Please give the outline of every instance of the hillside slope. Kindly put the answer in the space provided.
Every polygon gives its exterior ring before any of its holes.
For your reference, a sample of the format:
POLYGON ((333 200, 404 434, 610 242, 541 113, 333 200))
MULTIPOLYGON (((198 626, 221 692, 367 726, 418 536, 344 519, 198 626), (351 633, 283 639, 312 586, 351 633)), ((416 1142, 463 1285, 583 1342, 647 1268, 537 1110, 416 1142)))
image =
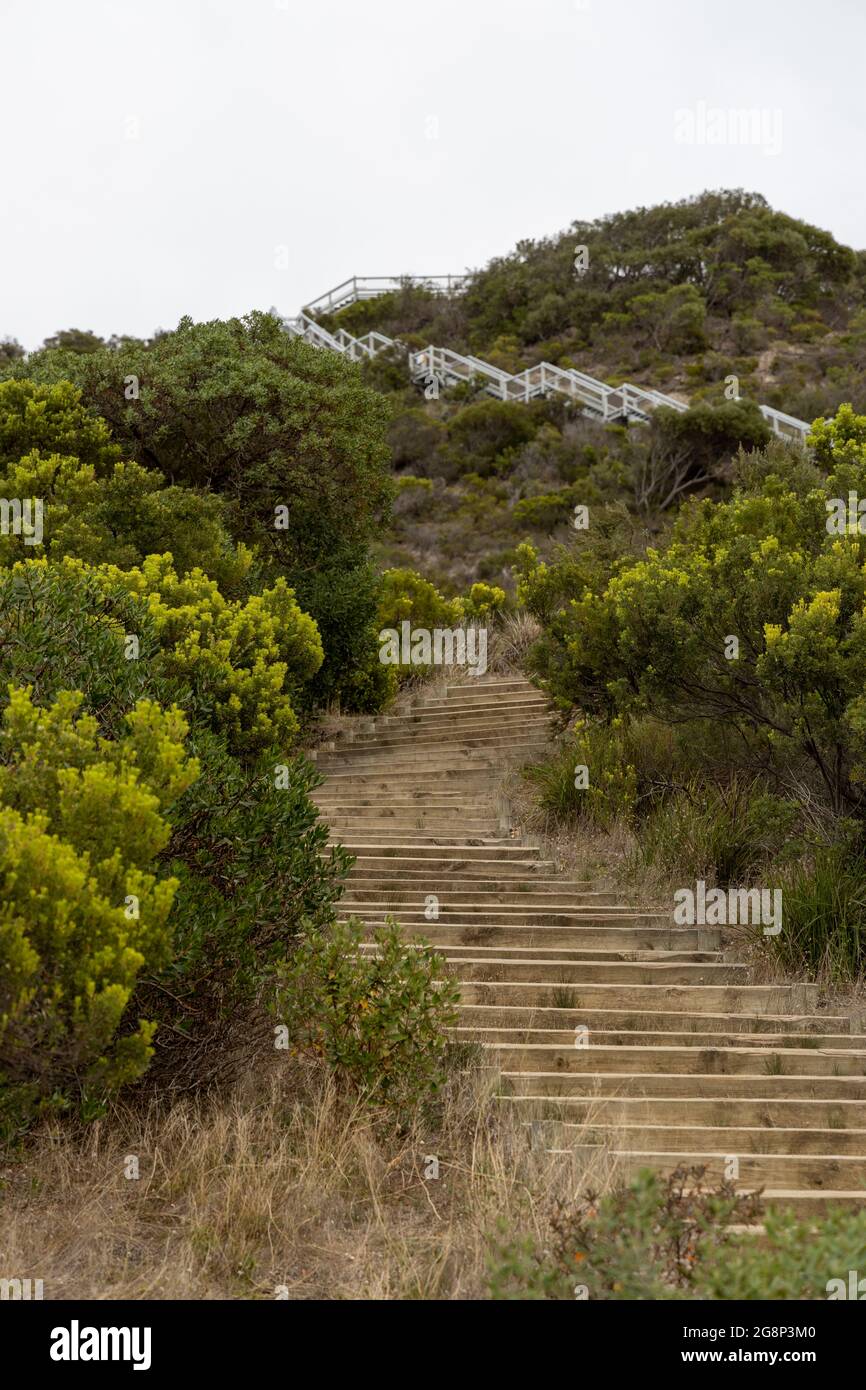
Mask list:
POLYGON ((677 422, 661 410, 648 430, 596 424, 562 401, 496 402, 463 385, 430 402, 406 380, 405 363, 386 353, 363 366, 365 378, 391 399, 390 437, 399 492, 393 533, 379 542, 379 563, 419 567, 447 589, 457 589, 479 578, 507 585, 516 547, 524 538, 545 549, 568 534, 575 505, 620 507, 649 536, 666 527, 665 513, 687 493, 725 489, 736 449, 760 446, 768 437, 754 402, 760 401, 810 421, 866 396, 866 254, 840 245, 830 234, 770 208, 762 196, 734 189, 574 224, 566 231, 538 242, 528 241, 469 277, 464 293, 447 296, 412 286, 359 302, 318 320, 331 332, 380 332, 417 351, 432 343, 479 357, 512 374, 544 361, 610 381, 629 380, 689 402, 693 410, 677 422))

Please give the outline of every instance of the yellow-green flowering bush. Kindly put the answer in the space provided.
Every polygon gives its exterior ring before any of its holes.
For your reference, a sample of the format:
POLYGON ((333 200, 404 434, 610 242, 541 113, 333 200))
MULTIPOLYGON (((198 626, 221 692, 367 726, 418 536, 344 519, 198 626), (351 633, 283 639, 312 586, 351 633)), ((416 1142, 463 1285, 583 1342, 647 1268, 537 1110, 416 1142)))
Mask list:
MULTIPOLYGON (((0 808, 6 798, 34 838, 27 816, 39 811, 48 818, 43 854, 56 860, 57 845, 90 859, 83 892, 85 906, 96 893, 112 908, 108 918, 139 955, 127 957, 134 987, 120 1032, 140 1039, 119 1046, 135 1051, 136 1067, 146 1059, 148 1029, 135 1034, 135 1019, 156 1021, 153 1085, 199 1085, 239 1065, 239 1049, 254 1048, 255 1031, 238 1023, 265 994, 276 963, 285 959, 297 937, 331 920, 349 860, 342 848, 332 847, 309 793, 319 780, 310 763, 270 750, 257 759, 232 756, 224 734, 213 731, 209 708, 182 679, 169 678, 144 600, 107 582, 92 567, 40 562, 0 569, 0 693, 5 704, 8 687, 35 687, 14 692, 6 715, 7 735, 0 752, 0 808), (183 708, 201 775, 186 787, 192 768, 179 755, 183 731, 172 706, 183 708), (136 875, 160 872, 178 883, 162 928, 165 887, 136 886, 136 875), (116 909, 133 893, 140 897, 140 916, 127 921, 116 909), (141 635, 139 660, 125 659, 126 633, 141 635), (138 769, 138 779, 116 776, 120 767, 138 769)), ((59 1097, 96 1084, 87 1067, 60 1070, 62 1058, 22 1043, 15 1058, 45 1056, 44 1081, 59 1097)), ((12 1069, 8 1036, 0 1062, 18 1116, 37 1077, 12 1069)), ((12 1008, 5 997, 0 1012, 12 1008)))
POLYGON ((739 461, 737 485, 728 501, 693 501, 683 508, 668 542, 638 558, 626 555, 602 565, 586 545, 544 567, 528 547, 520 553, 521 595, 546 628, 533 657, 534 668, 560 702, 602 716, 649 713, 675 726, 687 722, 711 730, 726 721, 761 765, 782 767, 807 781, 837 815, 866 812, 866 536, 857 529, 836 535, 828 524, 834 499, 866 495, 866 420, 843 408, 834 424, 815 431, 816 457, 812 461, 781 444, 739 461))
POLYGON ((139 601, 126 590, 112 590, 97 583, 95 571, 87 565, 75 568, 33 560, 0 570, 0 703, 11 685, 33 687, 34 703, 46 704, 62 690, 84 691, 87 711, 98 714, 101 734, 114 739, 126 732, 126 716, 140 698, 150 698, 162 705, 178 704, 189 710, 188 692, 155 671, 161 650, 139 601), (127 633, 139 634, 139 660, 127 660, 127 633))
POLYGON ((324 657, 316 622, 300 608, 284 579, 278 579, 269 589, 242 602, 225 599, 216 583, 198 568, 179 578, 170 554, 148 556, 141 565, 125 571, 111 565, 99 566, 94 573, 110 589, 124 589, 140 599, 163 648, 163 667, 169 676, 189 682, 199 701, 211 711, 214 728, 226 734, 233 749, 244 754, 291 742, 299 727, 291 699, 317 671, 324 657))
POLYGON ((165 966, 171 952, 168 920, 178 880, 157 877, 153 863, 171 836, 165 811, 195 781, 199 766, 183 752, 188 725, 182 713, 142 699, 128 714, 126 735, 114 741, 100 737, 96 718, 81 712, 83 694, 64 690, 45 708, 33 703, 30 689, 11 687, 0 733, 0 1076, 4 1084, 3 1109, 20 1119, 40 1103, 62 1103, 75 1096, 88 1102, 144 1071, 151 1053, 152 1023, 135 1019, 118 1035, 138 974, 165 966))
POLYGON ((380 628, 398 627, 402 621, 409 620, 413 626, 432 630, 437 627, 447 628, 459 625, 464 619, 464 604, 460 599, 446 600, 431 582, 412 570, 396 568, 385 571, 382 577, 378 614, 380 628))
POLYGON ((500 587, 481 582, 476 582, 471 587, 469 594, 462 601, 466 619, 473 621, 480 618, 487 618, 501 612, 506 602, 506 592, 500 587))
POLYGON ((106 421, 95 416, 82 402, 80 389, 67 380, 45 383, 25 379, 0 381, 0 467, 14 463, 34 450, 50 454, 74 455, 84 466, 93 465, 98 472, 108 469, 121 457, 121 449, 112 439, 111 430, 106 421))
POLYGON ((12 532, 0 536, 0 565, 32 559, 37 555, 56 562, 70 556, 94 565, 111 563, 124 570, 139 565, 149 554, 171 552, 176 571, 181 575, 198 566, 216 581, 224 594, 242 593, 253 564, 253 552, 242 543, 233 545, 225 525, 223 504, 219 498, 180 487, 166 487, 163 475, 133 462, 119 462, 99 468, 76 457, 32 450, 0 471, 0 493, 6 497, 39 498, 43 503, 43 537, 37 550, 12 532))
POLYGON ((482 582, 474 583, 466 597, 446 599, 431 582, 413 570, 396 568, 385 571, 382 578, 378 614, 379 627, 398 627, 403 620, 409 620, 413 627, 421 627, 429 629, 453 627, 498 613, 506 604, 506 592, 499 587, 482 582))

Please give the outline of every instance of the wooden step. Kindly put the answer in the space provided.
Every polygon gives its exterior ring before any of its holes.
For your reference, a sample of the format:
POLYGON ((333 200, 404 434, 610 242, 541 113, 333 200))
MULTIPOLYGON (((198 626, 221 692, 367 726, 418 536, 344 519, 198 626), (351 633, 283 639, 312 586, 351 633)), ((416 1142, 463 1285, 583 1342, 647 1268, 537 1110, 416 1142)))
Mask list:
POLYGON ((350 887, 357 877, 369 875, 382 877, 390 868, 395 876, 415 880, 422 875, 429 880, 429 874, 453 875, 458 873, 468 881, 485 878, 494 872, 506 882, 531 882, 536 873, 540 880, 550 869, 549 861, 542 861, 535 850, 524 847, 524 857, 519 860, 506 861, 459 857, 459 846, 447 854, 443 853, 437 856, 420 856, 404 853, 382 855, 364 850, 358 856, 350 872, 350 887))
MULTIPOLYGON (((828 1129, 755 1126, 646 1125, 586 1124, 561 1120, 557 1118, 539 1122, 549 1128, 551 1146, 567 1148, 603 1144, 620 1152, 666 1152, 679 1154, 691 1165, 692 1155, 712 1153, 738 1155, 756 1154, 854 1155, 862 1158, 866 1151, 866 1129, 828 1129)), ((527 1121, 527 1126, 540 1123, 527 1121)))
MULTIPOLYGON (((568 936, 571 930, 579 932, 582 928, 619 925, 624 928, 646 927, 660 930, 669 949, 679 949, 679 930, 670 930, 664 915, 638 914, 621 909, 615 905, 608 908, 595 905, 577 906, 568 911, 546 911, 540 908, 518 909, 503 906, 473 912, 471 904, 450 903, 442 899, 431 876, 429 893, 417 896, 418 907, 397 903, 374 904, 358 900, 352 895, 344 898, 343 907, 361 917, 371 919, 381 916, 383 912, 397 913, 408 928, 431 923, 423 906, 424 898, 433 894, 439 898, 437 923, 444 926, 452 923, 464 929, 481 931, 506 927, 538 931, 540 945, 545 930, 568 936)), ((693 930, 690 935, 683 938, 683 948, 687 949, 685 942, 701 934, 693 930)), ((703 939, 706 950, 712 938, 708 932, 703 939)))
MULTIPOLYGON (((749 1032, 676 1031, 672 1028, 634 1028, 627 1030, 598 1026, 597 1019, 611 1017, 602 1011, 571 1012, 573 1022, 568 1027, 548 1028, 539 1025, 535 1010, 512 1010, 507 1012, 520 1018, 521 1026, 492 1027, 481 1015, 481 1021, 474 1016, 483 1012, 470 1006, 459 1005, 457 1014, 461 1021, 450 1030, 459 1041, 486 1043, 555 1043, 565 1046, 573 1045, 576 1028, 587 1029, 594 1044, 608 1045, 677 1046, 694 1048, 724 1046, 835 1051, 866 1050, 866 1036, 839 1033, 816 1035, 801 1032, 781 1031, 775 1018, 772 1028, 749 1032)), ((645 1021, 655 1023, 656 1016, 650 1015, 645 1021)), ((751 1021, 756 1029, 761 1020, 757 1018, 751 1021)), ((698 1021, 701 1015, 691 1015, 698 1021)))
MULTIPOLYGON (((453 837, 433 836, 419 830, 414 833, 411 847, 387 833, 370 838, 357 830, 347 834, 332 833, 328 838, 350 848, 354 860, 378 860, 388 858, 391 851, 395 860, 404 860, 407 848, 418 857, 418 862, 434 861, 430 872, 437 872, 434 866, 436 862, 442 863, 457 854, 465 856, 471 851, 477 851, 480 873, 490 872, 490 863, 495 863, 497 872, 501 869, 508 874, 513 870, 530 876, 536 866, 537 846, 535 842, 524 836, 504 835, 496 837, 471 837, 458 846, 453 843, 453 837), (498 862, 484 857, 487 852, 494 853, 505 847, 523 856, 498 862)), ((476 860, 465 858, 465 862, 472 869, 476 860)))
MULTIPOLYGON (((407 939, 407 950, 430 950, 443 954, 448 962, 477 961, 480 956, 498 963, 512 956, 522 962, 539 962, 547 966, 553 962, 576 962, 604 966, 622 963, 639 964, 645 961, 687 965, 716 962, 715 953, 663 951, 642 952, 638 950, 625 951, 607 950, 590 946, 546 949, 542 947, 528 948, 523 944, 512 947, 497 945, 486 948, 476 943, 464 947, 436 942, 433 931, 421 927, 411 928, 401 921, 405 932, 416 931, 416 935, 407 939)), ((369 935, 388 919, 388 914, 365 923, 369 935)), ((348 912, 341 914, 341 920, 359 920, 356 915, 348 912)))
MULTIPOLYGON (((570 927, 504 925, 494 926, 427 921, 409 925, 399 907, 385 906, 372 913, 361 913, 356 906, 343 901, 340 905, 340 917, 352 916, 368 923, 380 922, 387 916, 394 916, 407 931, 422 935, 433 945, 454 952, 458 947, 470 952, 472 948, 556 952, 586 951, 598 947, 607 956, 607 951, 660 953, 672 949, 670 933, 664 928, 611 925, 603 919, 596 923, 570 927)), ((681 950, 687 953, 700 951, 706 939, 698 928, 684 935, 681 950)))
MULTIPOLYGON (((646 1124, 695 1127, 735 1128, 839 1130, 866 1131, 866 1101, 846 1099, 842 1097, 730 1096, 685 1095, 677 1096, 615 1095, 556 1093, 527 1086, 519 1090, 503 1091, 499 1102, 535 1119, 552 1119, 585 1127, 602 1126, 637 1126, 646 1124)), ((769 1078, 764 1078, 766 1091, 774 1089, 769 1078)))
POLYGON ((775 1035, 781 1043, 788 1037, 811 1037, 808 1046, 845 1046, 848 1038, 852 1047, 866 1047, 866 1034, 850 1032, 850 1022, 845 1016, 792 1013, 721 1013, 667 1010, 635 1010, 592 1008, 577 1009, 542 1006, 471 1004, 464 1001, 459 1007, 461 1019, 477 1029, 518 1027, 563 1030, 571 1033, 580 1022, 597 1030, 627 1037, 636 1032, 655 1033, 662 1041, 670 1031, 685 1038, 694 1037, 695 1046, 718 1033, 729 1033, 733 1038, 775 1035))
MULTIPOLYGON (((687 985, 711 987, 739 983, 745 984, 749 976, 748 967, 743 964, 714 962, 691 964, 686 963, 582 961, 578 963, 563 959, 547 959, 540 963, 530 959, 490 958, 461 958, 459 960, 460 978, 467 981, 488 982, 506 979, 511 983, 548 981, 551 985, 570 983, 584 989, 594 984, 602 988, 618 984, 667 987, 687 985)), ((453 959, 447 952, 446 959, 453 959)))
MULTIPOLYGON (((860 1202, 866 1201, 866 1158, 861 1155, 801 1155, 795 1154, 737 1155, 730 1151, 722 1153, 636 1152, 615 1149, 607 1151, 609 1158, 616 1163, 622 1177, 629 1179, 646 1170, 665 1173, 685 1162, 690 1166, 706 1165, 705 1183, 719 1183, 730 1170, 730 1158, 737 1158, 737 1176, 731 1180, 738 1190, 754 1190, 760 1187, 855 1192, 862 1186, 860 1202)), ((578 1161, 583 1161, 587 1152, 579 1147, 572 1150, 552 1150, 569 1153, 578 1161)))
POLYGON ((584 983, 580 984, 544 981, 489 980, 469 978, 462 972, 458 975, 462 1001, 467 1004, 478 1003, 518 1005, 550 1005, 578 1010, 585 1008, 625 1009, 642 1012, 671 1009, 693 1013, 729 1013, 741 1010, 749 1014, 775 1014, 808 1010, 808 1001, 817 994, 817 986, 751 985, 700 985, 584 983))
POLYGON ((861 1075, 848 1076, 760 1073, 726 1073, 615 1071, 585 1070, 533 1072, 527 1069, 501 1072, 503 1086, 517 1094, 596 1096, 600 1097, 633 1096, 676 1098, 701 1097, 735 1100, 766 1099, 769 1090, 774 1098, 866 1101, 866 1078, 861 1075))
POLYGON ((812 1081, 829 1077, 858 1080, 866 1098, 866 1051, 718 1046, 704 1048, 670 1045, 643 1046, 639 1044, 604 1045, 588 1031, 585 1046, 578 1046, 573 1038, 570 1047, 555 1043, 491 1043, 486 1047, 507 1074, 521 1071, 566 1074, 639 1074, 768 1077, 778 1080, 805 1077, 812 1081))

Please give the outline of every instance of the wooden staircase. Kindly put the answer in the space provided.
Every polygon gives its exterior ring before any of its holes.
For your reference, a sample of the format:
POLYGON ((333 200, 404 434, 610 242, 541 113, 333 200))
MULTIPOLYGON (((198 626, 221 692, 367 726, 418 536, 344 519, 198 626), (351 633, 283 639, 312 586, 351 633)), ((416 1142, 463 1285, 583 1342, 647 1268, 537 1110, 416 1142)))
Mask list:
POLYGON ((502 1103, 518 1107, 528 1122, 550 1124, 549 1146, 582 1155, 603 1146, 624 1173, 702 1163, 717 1177, 737 1158, 737 1185, 809 1215, 833 1203, 866 1201, 866 1035, 852 1032, 848 1017, 819 1013, 817 986, 754 984, 748 965, 727 959, 719 928, 675 927, 671 913, 643 909, 556 870, 535 841, 512 826, 500 789, 505 768, 543 757, 550 740, 551 716, 544 698, 526 679, 487 675, 416 697, 403 712, 357 722, 352 734, 318 753, 318 764, 327 779, 315 795, 332 836, 356 856, 341 911, 372 926, 393 915, 410 937, 422 936, 446 957, 461 986, 457 1038, 478 1041, 501 1072, 502 1103))

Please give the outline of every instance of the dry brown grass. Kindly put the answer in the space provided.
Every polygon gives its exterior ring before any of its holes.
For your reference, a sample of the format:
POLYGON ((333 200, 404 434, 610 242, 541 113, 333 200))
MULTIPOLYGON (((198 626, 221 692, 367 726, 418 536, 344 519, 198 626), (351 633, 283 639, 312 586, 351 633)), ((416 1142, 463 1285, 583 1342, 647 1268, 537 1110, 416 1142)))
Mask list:
POLYGON ((3 1165, 5 1198, 0 1226, 0 1272, 43 1279, 46 1299, 484 1299, 487 1261, 501 1228, 543 1244, 553 1199, 574 1197, 589 1173, 583 1163, 547 1152, 546 1143, 531 1145, 525 1114, 494 1099, 495 1078, 471 1068, 453 1077, 433 1123, 418 1121, 403 1134, 359 1103, 343 1099, 325 1074, 290 1062, 263 1080, 206 1103, 190 1101, 166 1109, 119 1109, 84 1132, 56 1122, 43 1127, 16 1161, 3 1165), (439 1180, 424 1178, 427 1155, 439 1159, 439 1180), (140 1179, 124 1176, 131 1155, 139 1159, 140 1179))
MULTIPOLYGON (((544 857, 554 862, 557 871, 579 880, 584 881, 618 901, 648 911, 672 912, 675 889, 682 887, 681 875, 643 863, 636 851, 638 842, 634 829, 621 818, 605 831, 584 822, 567 822, 538 806, 535 792, 519 769, 511 769, 503 775, 500 797, 511 818, 537 837, 544 857)), ((724 959, 749 963, 752 984, 789 986, 807 980, 818 985, 817 998, 802 1006, 805 1012, 843 1017, 853 1033, 866 1030, 866 980, 838 982, 829 963, 814 973, 790 970, 771 952, 753 927, 727 926, 722 933, 724 959)), ((786 1012, 781 995, 779 1012, 786 1012)), ((804 799, 807 811, 814 811, 804 799)))
POLYGON ((601 830, 586 823, 565 822, 538 805, 537 794, 520 768, 510 768, 503 773, 501 796, 508 806, 515 823, 519 823, 527 833, 537 838, 544 857, 553 860, 557 871, 579 880, 591 880, 599 890, 609 891, 649 908, 667 904, 665 889, 647 875, 642 879, 635 876, 632 860, 637 839, 633 832, 623 820, 614 823, 610 830, 601 830))

